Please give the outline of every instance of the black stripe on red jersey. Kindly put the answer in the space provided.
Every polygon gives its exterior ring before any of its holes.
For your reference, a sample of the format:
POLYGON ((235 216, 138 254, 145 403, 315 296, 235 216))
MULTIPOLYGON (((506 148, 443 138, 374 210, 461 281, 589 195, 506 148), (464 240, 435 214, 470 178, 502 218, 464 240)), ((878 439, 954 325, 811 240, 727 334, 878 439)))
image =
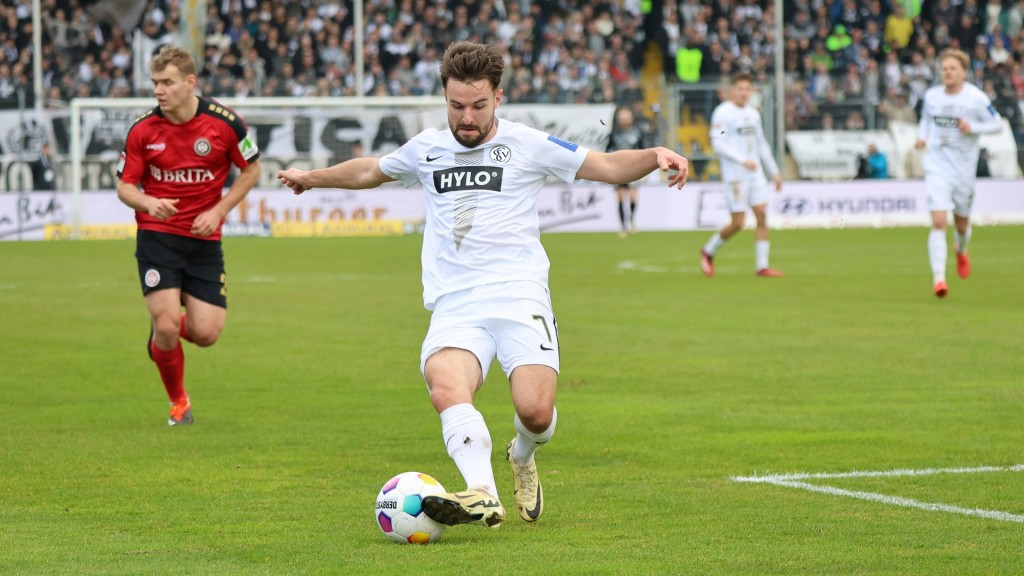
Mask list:
POLYGON ((159 106, 149 110, 139 116, 133 121, 132 126, 133 127, 138 123, 143 120, 147 118, 151 115, 155 113, 159 115, 159 106))
MULTIPOLYGON (((248 132, 247 126, 242 118, 231 109, 215 100, 211 98, 199 96, 199 105, 197 109, 196 116, 206 114, 224 121, 229 124, 239 141, 243 140, 246 136, 248 132)), ((143 120, 153 115, 160 117, 164 117, 159 107, 160 106, 156 106, 138 117, 133 122, 132 126, 129 130, 143 120)))
POLYGON ((247 136, 248 130, 244 120, 231 109, 215 100, 211 98, 199 97, 200 103, 197 112, 197 116, 201 114, 206 114, 225 121, 231 126, 239 141, 243 140, 247 136))

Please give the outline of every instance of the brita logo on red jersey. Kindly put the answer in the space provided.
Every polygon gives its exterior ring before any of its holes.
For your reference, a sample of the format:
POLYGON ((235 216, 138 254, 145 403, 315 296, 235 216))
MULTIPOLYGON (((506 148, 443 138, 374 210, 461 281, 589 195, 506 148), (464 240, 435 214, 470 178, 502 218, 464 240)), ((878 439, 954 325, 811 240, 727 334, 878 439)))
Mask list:
POLYGON ((203 168, 190 168, 174 170, 165 170, 153 165, 149 165, 150 172, 153 179, 160 182, 173 183, 199 183, 213 181, 215 177, 213 173, 209 169, 203 168))

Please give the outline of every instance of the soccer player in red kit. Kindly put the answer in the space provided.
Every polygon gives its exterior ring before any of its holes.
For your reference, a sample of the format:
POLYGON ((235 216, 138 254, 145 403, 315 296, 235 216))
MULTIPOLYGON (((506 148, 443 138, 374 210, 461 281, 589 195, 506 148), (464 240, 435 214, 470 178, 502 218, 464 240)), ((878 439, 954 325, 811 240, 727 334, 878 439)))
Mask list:
POLYGON ((195 95, 196 67, 192 55, 181 47, 169 46, 162 49, 149 63, 157 106, 136 120, 128 133, 118 169, 118 199, 135 210, 138 229, 136 255, 142 290, 152 320, 147 350, 159 372, 171 404, 169 426, 193 423, 190 401, 184 387, 184 356, 180 338, 204 348, 215 343, 224 327, 227 306, 224 261, 221 243, 221 226, 227 214, 247 195, 260 176, 259 151, 242 118, 214 100, 195 95), (227 193, 223 193, 232 163, 241 171, 227 193))

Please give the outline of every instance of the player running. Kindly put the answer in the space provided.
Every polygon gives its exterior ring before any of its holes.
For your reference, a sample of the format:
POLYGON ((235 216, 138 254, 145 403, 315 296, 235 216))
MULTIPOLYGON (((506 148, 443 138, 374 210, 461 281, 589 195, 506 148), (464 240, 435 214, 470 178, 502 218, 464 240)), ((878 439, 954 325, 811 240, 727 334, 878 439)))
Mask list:
POLYGON ((535 522, 543 512, 543 496, 534 454, 554 436, 557 417, 555 402, 559 357, 558 333, 548 287, 549 260, 541 244, 537 206, 539 192, 550 175, 570 184, 578 178, 620 185, 643 177, 655 169, 679 171, 668 178, 669 186, 683 187, 688 173, 688 160, 666 148, 596 152, 494 114, 504 95, 499 86, 504 68, 502 53, 491 46, 459 41, 449 46, 440 65, 450 130, 426 129, 394 152, 381 158, 356 158, 328 168, 306 171, 293 168, 279 172, 277 177, 297 194, 315 187, 369 189, 397 179, 407 186, 421 184, 426 198, 427 213, 421 256, 424 306, 433 313, 422 348, 420 366, 434 407, 440 416, 443 442, 467 484, 465 491, 423 498, 424 511, 432 518, 446 525, 471 524, 498 527, 505 518, 491 467, 492 442, 489 429, 473 402, 495 356, 509 380, 515 413, 513 424, 516 434, 505 450, 513 472, 517 510, 524 521, 535 522))
POLYGON ((146 350, 157 367, 171 404, 168 425, 192 424, 191 403, 184 387, 184 356, 180 338, 203 347, 215 344, 225 323, 227 306, 224 261, 221 243, 221 226, 228 212, 239 203, 256 183, 260 175, 259 151, 242 118, 216 101, 195 95, 196 69, 192 55, 180 47, 166 46, 151 60, 150 69, 157 106, 136 120, 129 130, 118 168, 118 198, 135 211, 138 230, 136 256, 142 289, 152 322, 146 350), (240 173, 226 195, 222 194, 232 164, 240 168, 240 173))
POLYGON ((945 275, 948 249, 946 231, 949 211, 952 210, 955 227, 954 236, 958 275, 963 279, 969 278, 971 264, 967 249, 971 237, 970 214, 975 192, 976 173, 980 151, 979 134, 998 133, 1002 128, 1002 120, 983 91, 966 81, 970 60, 966 53, 957 49, 945 49, 940 54, 942 85, 929 88, 924 95, 916 149, 926 148, 923 160, 927 201, 932 223, 928 241, 928 253, 933 276, 933 290, 936 297, 943 298, 949 293, 945 275))
POLYGON ((768 192, 765 170, 772 176, 776 193, 782 189, 782 178, 763 132, 761 114, 749 102, 754 85, 752 76, 743 72, 732 76, 728 98, 714 109, 711 119, 710 137, 713 150, 718 154, 731 220, 711 237, 701 250, 701 269, 708 278, 714 275, 713 259, 716 253, 729 239, 742 230, 748 208, 753 212, 756 220, 755 239, 756 275, 764 277, 780 277, 782 273, 769 267, 769 231, 766 219, 768 192))

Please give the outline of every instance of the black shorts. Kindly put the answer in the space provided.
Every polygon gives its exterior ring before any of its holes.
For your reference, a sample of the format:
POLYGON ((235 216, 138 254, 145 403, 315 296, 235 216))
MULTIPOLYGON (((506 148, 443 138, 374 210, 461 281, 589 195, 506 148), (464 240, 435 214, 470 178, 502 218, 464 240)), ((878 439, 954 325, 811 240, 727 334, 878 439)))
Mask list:
POLYGON ((152 291, 179 287, 183 292, 218 307, 227 308, 226 279, 222 246, 219 240, 204 240, 172 234, 140 229, 137 234, 137 246, 135 255, 137 259, 139 275, 144 296, 152 291))

